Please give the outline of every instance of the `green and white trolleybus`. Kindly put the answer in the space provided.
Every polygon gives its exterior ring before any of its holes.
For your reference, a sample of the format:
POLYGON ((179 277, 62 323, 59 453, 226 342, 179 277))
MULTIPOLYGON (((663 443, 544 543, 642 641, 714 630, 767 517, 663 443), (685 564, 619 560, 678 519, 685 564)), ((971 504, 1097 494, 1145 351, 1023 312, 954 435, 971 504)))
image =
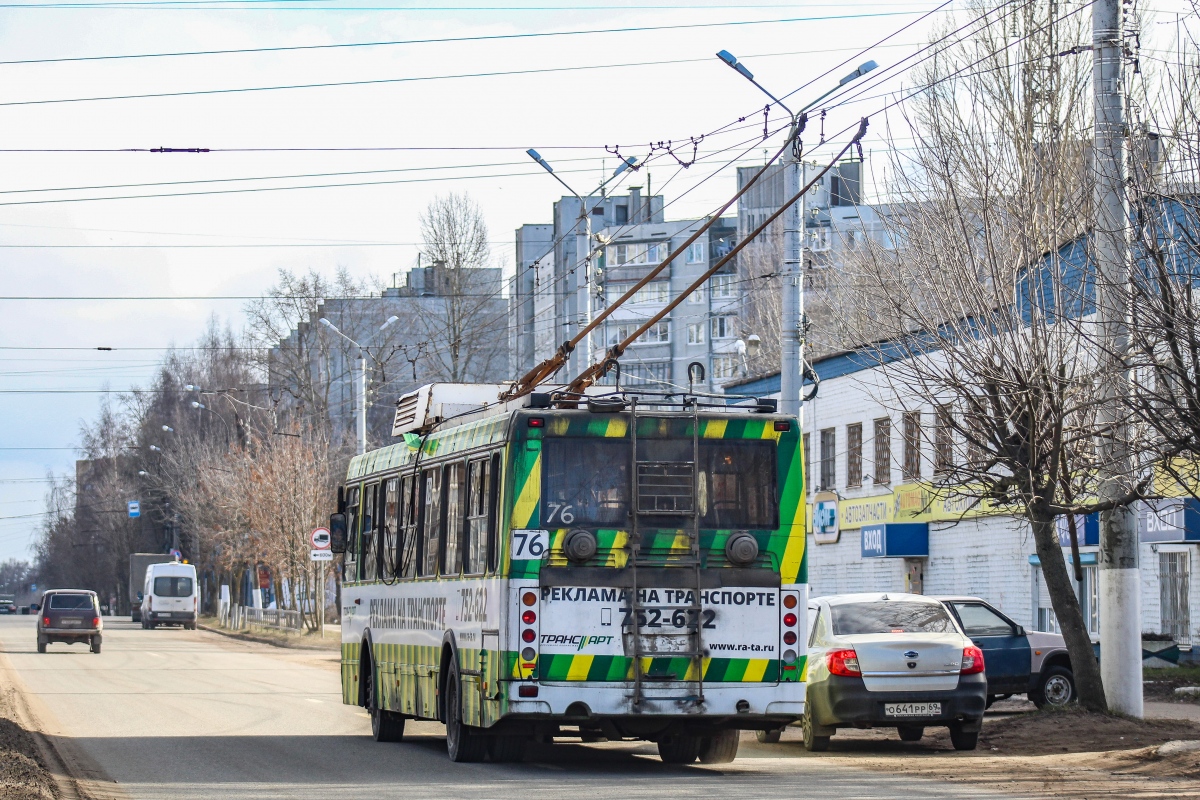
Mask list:
POLYGON ((507 403, 496 400, 505 387, 436 383, 400 398, 393 432, 400 442, 353 458, 331 525, 335 551, 344 552, 341 625, 343 702, 367 708, 376 740, 400 740, 406 719, 444 721, 449 755, 454 761, 519 760, 528 741, 574 736, 585 741, 639 739, 656 741, 663 761, 719 763, 736 757, 739 730, 776 731, 804 714, 807 588, 802 463, 797 421, 775 413, 774 402, 616 391, 571 397, 535 393, 507 403))

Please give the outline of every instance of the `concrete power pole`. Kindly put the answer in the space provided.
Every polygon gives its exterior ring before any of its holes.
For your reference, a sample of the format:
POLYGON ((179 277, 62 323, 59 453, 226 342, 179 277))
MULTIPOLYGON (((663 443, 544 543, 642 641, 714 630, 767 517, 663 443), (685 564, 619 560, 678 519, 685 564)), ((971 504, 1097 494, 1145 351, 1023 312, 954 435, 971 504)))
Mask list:
MULTIPOLYGON (((1093 250, 1097 268, 1097 313, 1106 380, 1099 422, 1102 477, 1101 496, 1113 500, 1127 492, 1133 481, 1133 459, 1120 399, 1130 388, 1130 376, 1122 362, 1129 345, 1130 226, 1126 192, 1126 125, 1124 104, 1121 0, 1098 0, 1093 6, 1093 72, 1095 123, 1094 146, 1094 201, 1093 250)), ((1128 505, 1101 514, 1099 563, 1101 670, 1109 710, 1141 718, 1143 714, 1139 567, 1136 516, 1128 505)))
MULTIPOLYGON (((783 214, 784 230, 784 247, 781 314, 781 378, 780 413, 799 418, 802 383, 802 345, 801 322, 803 279, 804 198, 796 203, 783 214)), ((785 198, 794 196, 801 189, 803 164, 790 146, 783 165, 785 198)))
MULTIPOLYGON (((591 229, 590 198, 580 198, 580 223, 576 229, 575 243, 577 264, 576 270, 577 296, 577 332, 585 329, 592 321, 591 296, 592 281, 591 258, 591 229)), ((593 332, 588 332, 570 358, 574 365, 573 374, 579 374, 592 363, 593 353, 593 332)))

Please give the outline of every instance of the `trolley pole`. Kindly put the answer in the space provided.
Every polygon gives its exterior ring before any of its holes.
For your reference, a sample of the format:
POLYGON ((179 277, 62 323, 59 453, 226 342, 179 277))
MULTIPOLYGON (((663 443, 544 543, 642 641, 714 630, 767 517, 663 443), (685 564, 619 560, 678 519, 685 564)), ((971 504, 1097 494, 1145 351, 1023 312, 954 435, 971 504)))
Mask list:
MULTIPOLYGON (((1100 496, 1115 501, 1130 492, 1134 473, 1128 427, 1121 409, 1122 395, 1131 390, 1129 373, 1123 362, 1129 347, 1130 230, 1126 184, 1126 129, 1121 38, 1122 0, 1098 0, 1093 7, 1093 78, 1095 121, 1094 144, 1094 251, 1097 264, 1097 310, 1104 374, 1099 423, 1101 463, 1100 496)), ((1141 718, 1143 713, 1139 567, 1137 525, 1132 508, 1128 504, 1101 513, 1099 563, 1101 673, 1109 710, 1141 718)))

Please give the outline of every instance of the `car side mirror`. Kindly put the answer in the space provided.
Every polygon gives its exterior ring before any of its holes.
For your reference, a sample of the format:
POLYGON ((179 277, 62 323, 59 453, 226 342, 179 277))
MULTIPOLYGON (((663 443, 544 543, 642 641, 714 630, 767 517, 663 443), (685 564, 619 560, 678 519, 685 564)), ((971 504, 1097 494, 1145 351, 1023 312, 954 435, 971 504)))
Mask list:
POLYGON ((1022 626, 1018 625, 1016 628, 1016 636, 1026 636, 1027 634, 1026 629, 1022 626))
POLYGON ((338 554, 345 553, 347 548, 347 521, 345 513, 335 513, 330 516, 329 524, 330 540, 330 548, 333 553, 338 554))
POLYGON ((35 603, 30 605, 30 609, 33 611, 39 611, 40 609, 40 605, 35 603))

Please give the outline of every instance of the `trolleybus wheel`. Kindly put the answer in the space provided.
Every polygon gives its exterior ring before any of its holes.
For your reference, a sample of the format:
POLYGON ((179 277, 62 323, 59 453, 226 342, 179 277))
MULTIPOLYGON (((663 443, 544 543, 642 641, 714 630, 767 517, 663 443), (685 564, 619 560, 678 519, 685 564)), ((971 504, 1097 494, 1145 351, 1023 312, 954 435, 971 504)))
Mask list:
POLYGON ((487 742, 485 738, 473 732, 462 720, 461 698, 461 683, 457 667, 453 665, 447 679, 445 698, 446 734, 448 755, 452 762, 477 762, 483 760, 487 752, 487 742))
POLYGON ((675 764, 689 764, 695 761, 700 753, 702 742, 701 737, 683 734, 676 734, 658 741, 658 747, 660 758, 664 763, 675 764))
POLYGON ((706 764, 713 764, 732 763, 736 758, 740 741, 740 730, 720 730, 716 734, 702 738, 699 753, 699 762, 706 764))
POLYGON ((778 729, 768 730, 762 730, 756 731, 756 738, 759 743, 779 743, 783 729, 778 727, 778 729))
POLYGON ((402 740, 405 726, 405 720, 403 716, 379 707, 378 697, 373 665, 368 662, 365 677, 368 682, 367 687, 367 700, 373 738, 379 742, 398 742, 402 740))

